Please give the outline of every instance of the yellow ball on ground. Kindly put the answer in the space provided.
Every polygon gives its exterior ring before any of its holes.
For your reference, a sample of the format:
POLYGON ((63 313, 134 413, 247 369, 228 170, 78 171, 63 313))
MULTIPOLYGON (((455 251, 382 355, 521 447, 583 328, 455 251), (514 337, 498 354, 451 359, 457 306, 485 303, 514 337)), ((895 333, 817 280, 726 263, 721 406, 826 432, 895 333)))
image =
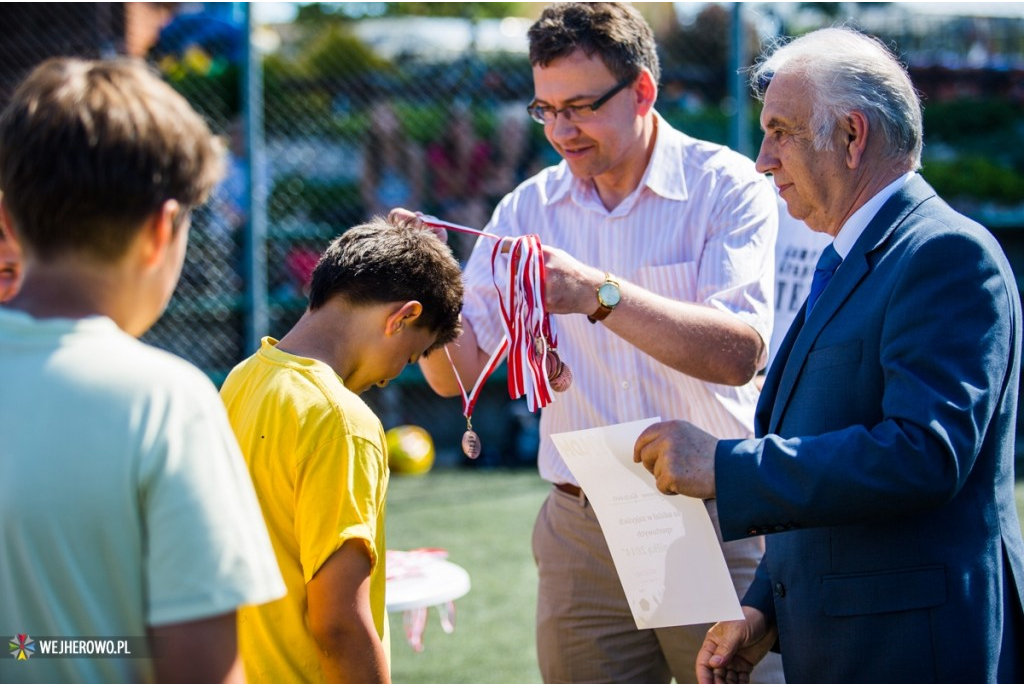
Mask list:
POLYGON ((415 475, 427 473, 431 468, 434 462, 435 452, 433 441, 429 433, 421 427, 413 425, 404 425, 389 429, 386 433, 389 467, 394 473, 415 475))

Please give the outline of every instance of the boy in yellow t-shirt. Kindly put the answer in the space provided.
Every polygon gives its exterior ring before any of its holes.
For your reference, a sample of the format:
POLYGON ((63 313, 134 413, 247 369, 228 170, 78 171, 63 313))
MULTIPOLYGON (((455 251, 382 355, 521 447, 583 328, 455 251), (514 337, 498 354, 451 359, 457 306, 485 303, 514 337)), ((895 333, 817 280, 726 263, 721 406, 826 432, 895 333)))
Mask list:
POLYGON ((448 247, 427 230, 379 219, 350 229, 330 245, 313 271, 308 310, 280 341, 264 337, 260 351, 235 367, 220 390, 248 465, 288 591, 287 598, 239 612, 240 651, 250 682, 390 682, 385 603, 385 494, 389 475, 383 425, 358 395, 374 385, 383 386, 408 364, 458 336, 462 294, 461 272, 448 247))

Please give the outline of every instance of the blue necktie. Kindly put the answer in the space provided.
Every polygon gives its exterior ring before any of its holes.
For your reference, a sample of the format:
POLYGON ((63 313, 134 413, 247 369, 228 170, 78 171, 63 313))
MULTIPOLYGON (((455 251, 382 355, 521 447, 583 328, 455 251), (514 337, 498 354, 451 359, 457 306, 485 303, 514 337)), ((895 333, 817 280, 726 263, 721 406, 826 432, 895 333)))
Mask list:
POLYGON ((808 298, 806 311, 808 314, 818 298, 828 284, 842 260, 842 259, 831 243, 822 252, 817 263, 813 276, 810 292, 808 298))

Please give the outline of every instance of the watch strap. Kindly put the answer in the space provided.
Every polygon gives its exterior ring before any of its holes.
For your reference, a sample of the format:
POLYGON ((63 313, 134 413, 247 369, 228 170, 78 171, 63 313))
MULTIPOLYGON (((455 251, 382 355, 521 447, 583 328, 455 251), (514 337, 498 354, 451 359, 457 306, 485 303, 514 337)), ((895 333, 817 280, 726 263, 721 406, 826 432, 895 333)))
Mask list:
POLYGON ((597 291, 598 307, 595 312, 587 316, 588 320, 593 324, 603 320, 611 313, 616 305, 608 306, 600 299, 600 291, 601 287, 608 283, 613 284, 617 289, 619 286, 618 282, 613 278, 611 274, 606 272, 605 279, 598 287, 597 291))

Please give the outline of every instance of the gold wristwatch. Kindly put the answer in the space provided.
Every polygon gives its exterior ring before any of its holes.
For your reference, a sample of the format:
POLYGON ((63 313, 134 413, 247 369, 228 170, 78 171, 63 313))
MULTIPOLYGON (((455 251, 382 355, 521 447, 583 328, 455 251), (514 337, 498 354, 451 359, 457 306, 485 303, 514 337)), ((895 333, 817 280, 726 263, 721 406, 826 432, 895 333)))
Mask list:
POLYGON ((588 315, 588 319, 591 323, 595 323, 606 318, 621 301, 621 293, 619 283, 613 279, 612 275, 606 272, 605 279, 599 286, 596 291, 598 304, 598 308, 593 314, 588 315))

